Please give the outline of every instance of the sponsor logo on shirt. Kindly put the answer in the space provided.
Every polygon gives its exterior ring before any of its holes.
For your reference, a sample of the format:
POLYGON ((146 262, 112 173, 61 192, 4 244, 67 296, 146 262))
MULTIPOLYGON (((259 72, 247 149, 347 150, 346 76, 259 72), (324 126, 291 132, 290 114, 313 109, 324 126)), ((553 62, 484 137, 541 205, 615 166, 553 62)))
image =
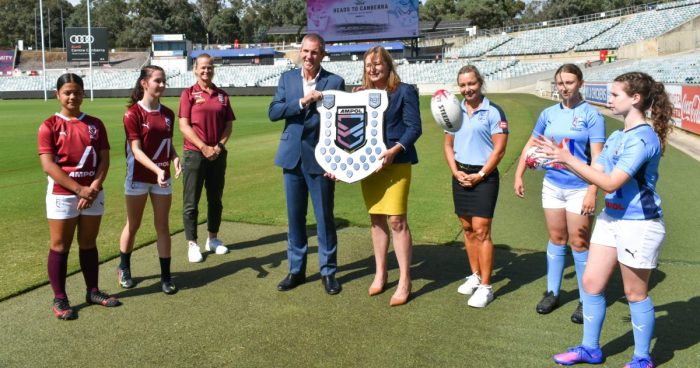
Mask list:
POLYGON ((577 131, 582 131, 585 127, 585 122, 583 118, 581 117, 574 117, 571 125, 570 130, 577 131))
POLYGON ((193 91, 192 96, 194 99, 194 103, 197 104, 202 104, 206 101, 205 100, 202 96, 202 92, 194 92, 193 91))
POLYGON ((72 172, 68 175, 71 177, 79 178, 84 177, 90 177, 95 176, 95 171, 75 171, 77 172, 72 172))
POLYGON ((615 203, 607 201, 605 203, 606 208, 613 209, 611 210, 624 211, 625 209, 626 208, 622 205, 618 203, 615 203))
POLYGON ((221 104, 225 104, 225 96, 220 94, 218 95, 218 99, 221 104))
POLYGON ((503 120, 499 122, 499 127, 504 130, 508 129, 508 122, 505 120, 503 120))

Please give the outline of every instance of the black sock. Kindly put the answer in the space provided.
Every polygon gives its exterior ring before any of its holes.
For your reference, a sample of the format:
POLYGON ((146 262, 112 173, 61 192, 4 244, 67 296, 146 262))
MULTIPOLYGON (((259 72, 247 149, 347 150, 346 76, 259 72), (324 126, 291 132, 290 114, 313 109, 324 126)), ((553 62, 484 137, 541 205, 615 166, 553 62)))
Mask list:
POLYGON ((171 281, 170 265, 171 261, 171 257, 167 257, 165 258, 159 257, 160 266, 161 270, 161 282, 171 281))
POLYGON ((130 266, 131 252, 127 253, 124 253, 120 251, 120 261, 119 268, 123 270, 126 269, 130 269, 130 266))

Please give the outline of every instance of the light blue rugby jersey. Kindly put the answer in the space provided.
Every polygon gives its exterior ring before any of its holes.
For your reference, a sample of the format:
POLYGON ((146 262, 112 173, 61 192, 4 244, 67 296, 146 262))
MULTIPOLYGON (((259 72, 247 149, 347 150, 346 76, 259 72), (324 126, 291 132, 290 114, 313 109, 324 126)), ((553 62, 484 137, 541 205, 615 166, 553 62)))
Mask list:
POLYGON ((478 109, 474 111, 470 119, 463 100, 460 106, 462 110, 463 118, 462 127, 455 133, 447 132, 445 133, 454 135, 454 144, 455 160, 463 164, 472 165, 479 165, 483 166, 487 161, 494 147, 492 139, 492 134, 508 134, 508 125, 506 117, 503 111, 498 105, 491 103, 487 97, 484 97, 482 102, 478 109))
MULTIPOLYGON (((568 147, 569 151, 577 158, 583 162, 590 163, 591 159, 590 143, 605 143, 605 123, 602 114, 595 108, 583 100, 572 108, 564 108, 561 102, 542 111, 532 132, 532 136, 538 138, 542 135, 559 143, 565 138, 569 138, 568 147)), ((589 184, 567 169, 562 167, 547 167, 545 179, 557 187, 565 189, 577 189, 586 188, 589 184)))
POLYGON ((659 176, 658 169, 662 152, 659 139, 651 125, 641 124, 627 131, 618 130, 611 134, 596 162, 604 166, 606 174, 610 174, 614 168, 622 170, 631 177, 626 183, 615 192, 606 194, 605 199, 605 213, 614 218, 633 220, 655 219, 663 216, 660 197, 655 189, 659 176))

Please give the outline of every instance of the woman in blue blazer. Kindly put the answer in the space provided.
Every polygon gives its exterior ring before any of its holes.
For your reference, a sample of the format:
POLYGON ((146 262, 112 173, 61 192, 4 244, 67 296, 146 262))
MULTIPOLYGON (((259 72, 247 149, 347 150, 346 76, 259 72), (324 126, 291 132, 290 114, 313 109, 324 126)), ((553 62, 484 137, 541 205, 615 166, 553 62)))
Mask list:
POLYGON ((371 234, 376 266, 375 277, 369 289, 369 296, 377 295, 383 291, 387 281, 387 265, 386 261, 390 237, 389 228, 399 266, 400 274, 397 289, 391 299, 390 306, 403 305, 408 301, 411 290, 410 270, 412 250, 412 239, 407 220, 407 203, 411 177, 411 165, 419 162, 414 144, 422 133, 418 94, 415 87, 401 82, 390 54, 382 47, 376 46, 369 49, 364 56, 363 86, 358 89, 382 89, 388 92, 389 104, 384 116, 386 151, 379 156, 384 161, 378 171, 361 182, 364 200, 371 219, 371 234))

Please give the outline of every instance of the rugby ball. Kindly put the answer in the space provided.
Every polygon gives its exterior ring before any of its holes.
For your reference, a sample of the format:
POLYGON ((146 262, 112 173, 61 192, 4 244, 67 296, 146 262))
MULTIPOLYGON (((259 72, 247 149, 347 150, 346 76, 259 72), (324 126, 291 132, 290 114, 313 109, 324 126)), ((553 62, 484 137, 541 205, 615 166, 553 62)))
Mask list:
POLYGON ((528 169, 537 170, 545 170, 552 160, 546 157, 539 147, 533 145, 526 151, 525 158, 525 164, 528 169))
POLYGON ((461 128, 463 115, 459 100, 455 95, 448 91, 443 89, 440 89, 433 94, 431 101, 431 111, 434 118, 438 125, 444 130, 450 132, 456 132, 461 128))

